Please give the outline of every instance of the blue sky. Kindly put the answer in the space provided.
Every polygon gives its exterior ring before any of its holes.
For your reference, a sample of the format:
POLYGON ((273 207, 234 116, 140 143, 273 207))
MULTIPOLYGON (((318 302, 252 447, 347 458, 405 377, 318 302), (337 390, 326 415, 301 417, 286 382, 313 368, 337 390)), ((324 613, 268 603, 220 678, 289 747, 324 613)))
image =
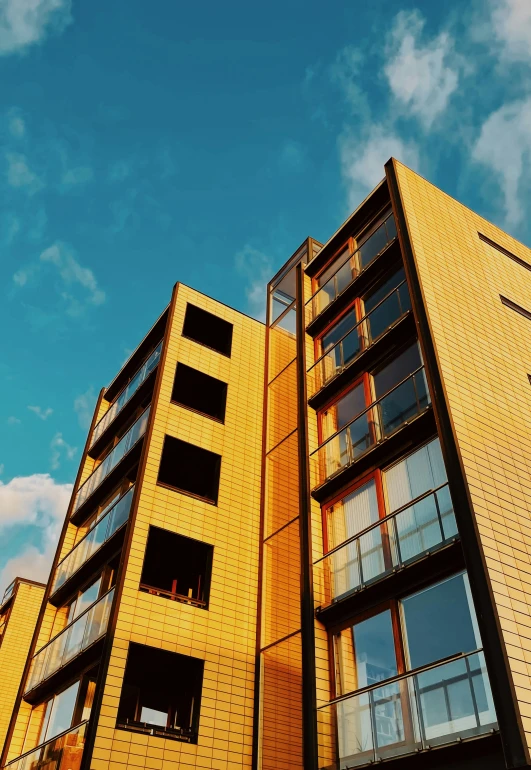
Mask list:
POLYGON ((268 4, 118 0, 103 5, 69 0, 0 0, 0 242, 2 357, 0 364, 0 589, 16 574, 45 578, 98 390, 109 381, 163 308, 177 279, 253 315, 262 314, 264 283, 308 235, 325 241, 383 175, 383 164, 392 154, 526 243, 531 241, 526 211, 531 200, 531 3, 527 0, 476 0, 470 3, 339 0, 328 3, 271 0, 268 4))

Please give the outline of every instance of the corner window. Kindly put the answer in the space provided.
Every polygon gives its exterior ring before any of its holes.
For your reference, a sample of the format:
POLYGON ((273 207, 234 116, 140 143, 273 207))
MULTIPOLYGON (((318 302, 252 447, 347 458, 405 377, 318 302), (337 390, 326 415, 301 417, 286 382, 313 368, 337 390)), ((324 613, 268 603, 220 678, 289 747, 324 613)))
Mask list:
POLYGON ((197 744, 204 661, 194 657, 174 653, 154 647, 131 643, 129 649, 118 712, 117 727, 162 737, 169 737, 197 744))
POLYGON ((201 608, 207 608, 209 595, 213 547, 200 541, 180 535, 165 529, 150 526, 141 579, 141 590, 169 599, 192 604, 201 608))
POLYGON ((159 482, 172 488, 201 498, 213 504, 217 504, 221 461, 221 456, 217 454, 176 438, 166 435, 164 443, 158 477, 159 482))
POLYGON ((233 329, 233 325, 225 320, 194 305, 188 303, 187 305, 183 328, 182 335, 214 350, 228 357, 231 356, 233 329))
POLYGON ((172 401, 185 407, 189 408, 220 421, 224 423, 228 384, 182 363, 177 364, 172 393, 172 401))

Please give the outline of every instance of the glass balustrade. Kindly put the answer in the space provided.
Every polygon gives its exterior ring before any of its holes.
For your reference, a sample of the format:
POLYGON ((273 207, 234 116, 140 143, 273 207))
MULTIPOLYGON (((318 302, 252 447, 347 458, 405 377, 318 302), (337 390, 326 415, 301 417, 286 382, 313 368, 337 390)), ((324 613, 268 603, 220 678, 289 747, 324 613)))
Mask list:
POLYGON ((390 680, 381 682, 318 710, 318 728, 322 770, 343 770, 484 734, 498 727, 483 652, 479 650, 390 680), (337 749, 335 761, 330 762, 334 731, 337 749))
POLYGON ((317 291, 306 304, 310 311, 310 320, 314 319, 349 286, 359 273, 367 267, 386 247, 397 236, 396 227, 392 213, 356 250, 353 254, 348 254, 331 277, 317 291))
POLYGON ((324 606, 362 588, 398 567, 411 563, 427 552, 436 549, 457 536, 458 532, 448 485, 445 484, 368 527, 339 546, 316 562, 322 569, 316 568, 316 576, 320 574, 320 583, 316 583, 316 599, 324 606))
POLYGON ((132 486, 113 506, 104 513, 87 533, 57 566, 55 578, 52 591, 56 591, 106 542, 110 539, 119 528, 128 520, 134 488, 132 486))
POLYGON ((73 658, 91 645, 105 634, 114 594, 114 587, 80 615, 68 626, 55 637, 33 657, 31 672, 26 689, 27 693, 40 684, 65 665, 73 658))
POLYGON ((377 305, 331 348, 322 355, 319 359, 308 371, 311 393, 313 395, 355 360, 362 351, 368 347, 388 328, 411 308, 407 285, 404 281, 385 297, 377 305))
POLYGON ((0 606, 2 606, 5 602, 9 600, 13 594, 15 586, 15 580, 13 580, 5 590, 3 596, 1 603, 0 601, 0 606))
POLYGON ((162 347, 162 340, 141 367, 132 378, 94 428, 92 436, 91 447, 108 427, 129 401, 134 394, 157 366, 160 358, 162 347))
POLYGON ((74 513, 82 505, 111 472, 123 458, 144 435, 147 425, 149 414, 149 406, 98 466, 79 489, 77 493, 74 508, 74 513))
POLYGON ((21 756, 4 765, 12 770, 79 770, 82 758, 88 721, 85 721, 21 756))
POLYGON ((420 367, 355 418, 346 426, 329 438, 309 456, 314 479, 320 484, 354 462, 372 446, 392 434, 405 423, 423 412, 430 403, 430 398, 424 371, 424 367, 420 367))

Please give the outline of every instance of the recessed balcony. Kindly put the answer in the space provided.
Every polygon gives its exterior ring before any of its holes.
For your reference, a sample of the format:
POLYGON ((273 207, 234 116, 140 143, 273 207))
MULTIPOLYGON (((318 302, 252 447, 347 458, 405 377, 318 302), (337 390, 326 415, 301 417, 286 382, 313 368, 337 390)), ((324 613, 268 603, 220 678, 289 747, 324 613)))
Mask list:
POLYGON ((35 770, 39 768, 47 770, 80 770, 85 741, 85 737, 88 721, 87 720, 68 730, 4 765, 11 770, 35 770))
POLYGON ((336 547, 315 563, 316 599, 323 608, 365 588, 392 573, 447 545, 459 537, 452 503, 447 483, 398 509, 390 515, 377 521, 336 547))
POLYGON ((162 340, 149 357, 133 376, 104 415, 95 426, 92 434, 89 453, 101 437, 127 405, 156 368, 160 359, 162 347, 162 340))
POLYGON ((348 288, 351 284, 397 237, 396 227, 393 216, 391 213, 384 222, 364 241, 363 241, 352 254, 347 250, 338 260, 339 264, 334 271, 306 303, 306 311, 305 315, 309 323, 313 322, 318 316, 348 288))
POLYGON ((352 364, 361 354, 375 343, 384 333, 392 328, 411 308, 410 300, 406 281, 403 281, 385 297, 332 347, 323 354, 308 370, 309 396, 313 396, 352 364))
POLYGON ((425 376, 424 367, 420 367, 359 414, 347 425, 329 438, 310 455, 310 461, 312 476, 318 487, 354 463, 373 447, 387 439, 430 407, 431 402, 425 376))
POLYGON ((54 600, 56 595, 74 575, 80 572, 90 559, 101 550, 126 523, 129 517, 134 490, 134 485, 100 517, 86 534, 62 560, 57 566, 50 599, 55 604, 54 600))
POLYGON ((320 770, 346 770, 484 735, 498 728, 491 690, 482 649, 466 654, 459 654, 443 661, 371 685, 318 709, 318 719, 320 770))
POLYGON ((24 696, 26 700, 32 700, 30 693, 36 689, 74 659, 98 641, 106 633, 109 616, 114 594, 114 587, 88 608, 41 649, 33 657, 29 676, 24 696))
POLYGON ((77 492, 73 508, 72 516, 74 516, 92 495, 102 484, 107 479, 111 473, 122 461, 140 441, 146 431, 150 410, 148 406, 136 421, 82 485, 77 492))

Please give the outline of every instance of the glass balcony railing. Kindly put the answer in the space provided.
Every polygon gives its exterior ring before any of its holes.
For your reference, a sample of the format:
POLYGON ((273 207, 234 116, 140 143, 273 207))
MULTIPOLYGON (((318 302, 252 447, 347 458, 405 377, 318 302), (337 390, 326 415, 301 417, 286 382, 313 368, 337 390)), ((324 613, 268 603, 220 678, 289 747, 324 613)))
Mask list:
POLYGON ((313 395, 355 360, 362 351, 368 347, 388 328, 411 308, 410 300, 406 281, 404 281, 384 298, 331 348, 319 358, 308 371, 311 395, 313 395))
POLYGON ((354 462, 369 449, 380 441, 388 437, 408 421, 422 413, 431 403, 423 366, 414 372, 375 402, 343 428, 329 438, 310 455, 311 468, 318 485, 330 478, 341 470, 354 462))
POLYGON ((134 488, 132 486, 112 507, 105 512, 87 533, 65 557, 57 566, 52 592, 61 587, 85 562, 128 521, 134 488))
POLYGON ((103 433, 125 406, 147 378, 156 367, 160 358, 162 347, 162 340, 141 367, 132 378, 94 428, 92 436, 91 447, 103 433))
POLYGON ((0 605, 1 606, 10 599, 14 592, 16 579, 14 579, 5 590, 0 605))
POLYGON ((114 587, 76 618, 71 624, 64 629, 42 648, 33 658, 30 675, 26 689, 27 693, 43 682, 64 666, 72 659, 95 642, 105 634, 107 626, 114 593, 114 587))
POLYGON ((484 734, 498 727, 483 651, 477 650, 368 687, 318 710, 318 723, 321 770, 344 770, 484 734))
POLYGON ((150 407, 148 407, 103 460, 78 490, 74 506, 74 513, 82 505, 133 447, 144 435, 147 425, 150 407))
POLYGON ((436 490, 428 492, 420 498, 376 522, 338 546, 315 563, 322 566, 315 571, 316 577, 316 599, 324 606, 363 588, 399 567, 409 564, 428 552, 438 548, 457 536, 458 532, 448 485, 444 484, 436 490))
POLYGON ((391 213, 387 218, 357 249, 353 254, 348 254, 331 277, 317 291, 305 305, 309 309, 310 321, 314 319, 349 286, 359 273, 367 267, 387 246, 390 242, 394 240, 397 234, 393 215, 391 213))
POLYGON ((85 741, 85 734, 88 721, 83 722, 32 750, 6 764, 5 767, 11 770, 79 770, 81 763, 85 741))

